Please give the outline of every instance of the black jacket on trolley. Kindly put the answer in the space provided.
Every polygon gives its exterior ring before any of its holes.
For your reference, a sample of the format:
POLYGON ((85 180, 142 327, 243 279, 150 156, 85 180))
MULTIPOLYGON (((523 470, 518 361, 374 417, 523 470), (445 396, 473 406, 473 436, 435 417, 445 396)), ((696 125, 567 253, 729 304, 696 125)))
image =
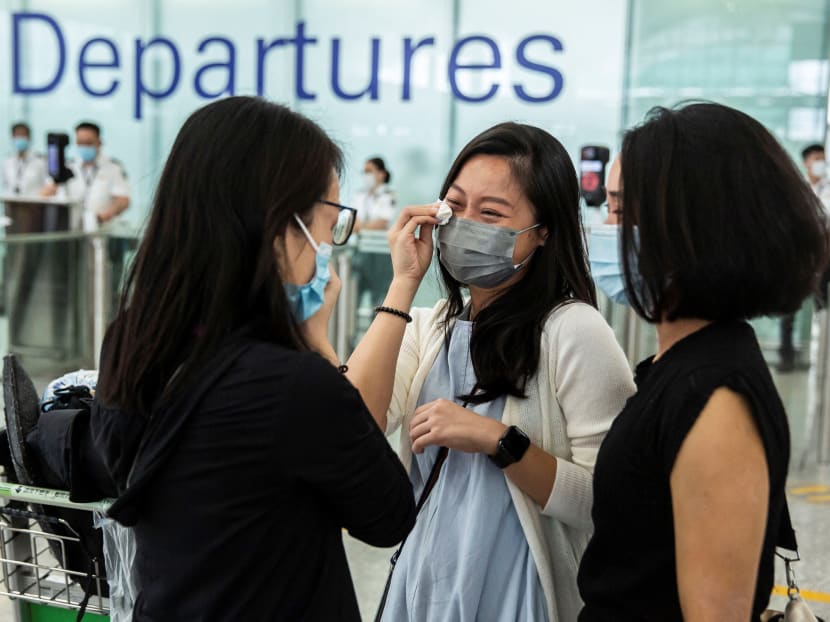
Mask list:
POLYGON ((358 621, 360 617, 342 542, 342 530, 373 546, 393 546, 413 527, 415 515, 413 492, 405 470, 367 410, 357 391, 333 366, 314 353, 292 351, 251 337, 239 336, 232 339, 192 388, 149 420, 95 403, 89 424, 96 455, 68 479, 75 498, 116 493, 119 497, 110 514, 121 522, 134 525, 137 548, 135 568, 140 592, 133 619, 137 622, 154 621, 261 620, 358 621), (112 481, 109 490, 88 489, 91 479, 82 473, 96 462, 112 481))

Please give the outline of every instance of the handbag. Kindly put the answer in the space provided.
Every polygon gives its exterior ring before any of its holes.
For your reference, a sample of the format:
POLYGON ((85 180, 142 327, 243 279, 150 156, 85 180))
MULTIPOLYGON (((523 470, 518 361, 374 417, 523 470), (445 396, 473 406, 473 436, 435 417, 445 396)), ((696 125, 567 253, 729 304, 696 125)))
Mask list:
POLYGON ((786 571, 788 602, 783 612, 767 609, 761 616, 761 622, 825 622, 820 618, 814 615, 805 601, 801 598, 799 589, 797 585, 793 565, 796 561, 800 561, 796 537, 791 521, 788 505, 785 499, 784 508, 777 546, 776 555, 784 561, 786 571), (780 549, 786 550, 792 554, 783 554, 780 549))

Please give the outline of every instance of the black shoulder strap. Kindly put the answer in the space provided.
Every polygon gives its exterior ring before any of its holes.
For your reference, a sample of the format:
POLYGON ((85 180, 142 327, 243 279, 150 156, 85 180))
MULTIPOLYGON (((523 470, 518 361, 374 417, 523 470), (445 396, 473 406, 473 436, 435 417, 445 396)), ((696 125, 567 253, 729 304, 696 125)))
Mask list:
POLYGON ((416 508, 416 515, 420 512, 431 491, 437 482, 441 468, 448 455, 448 447, 440 447, 436 459, 418 502, 416 508))
POLYGON ((785 498, 779 529, 779 533, 776 545, 780 547, 797 553, 798 549, 796 535, 792 524, 787 501, 785 498))
MULTIPOLYGON (((416 517, 420 512, 429 495, 437 482, 439 477, 441 468, 447 457, 449 448, 441 446, 439 450, 416 507, 416 517)), ((398 548, 393 555, 390 561, 390 570, 387 579, 375 617, 375 622, 380 622, 382 617, 391 584, 392 576, 397 562, 407 538, 405 536, 398 548)), ((477 382, 471 393, 476 394, 478 387, 477 382)), ((469 401, 462 403, 464 408, 468 407, 469 401)))

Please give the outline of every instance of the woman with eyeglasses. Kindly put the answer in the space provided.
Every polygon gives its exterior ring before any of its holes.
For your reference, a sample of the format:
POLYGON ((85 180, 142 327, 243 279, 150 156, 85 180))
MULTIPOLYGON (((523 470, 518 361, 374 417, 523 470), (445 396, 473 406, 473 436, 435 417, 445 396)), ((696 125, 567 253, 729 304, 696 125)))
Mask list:
POLYGON ((395 277, 372 325, 349 359, 349 378, 357 386, 380 427, 389 433, 401 429, 400 454, 419 498, 435 482, 398 557, 381 616, 384 621, 460 622, 468 620, 573 622, 581 606, 576 584, 576 568, 591 531, 592 469, 602 439, 634 388, 630 368, 611 330, 598 311, 583 242, 577 176, 567 151, 553 136, 536 127, 505 122, 482 133, 465 146, 452 165, 439 193, 451 210, 451 219, 434 205, 405 208, 389 235, 395 277), (447 296, 432 309, 411 309, 414 294, 432 259, 434 233, 438 260, 447 296))
MULTIPOLYGON (((109 515, 134 527, 137 548, 134 572, 140 589, 133 620, 360 620, 342 542, 342 529, 373 546, 390 546, 400 541, 414 523, 412 487, 401 464, 335 358, 323 359, 314 349, 330 354, 326 328, 340 285, 329 266, 332 245, 346 243, 354 224, 354 211, 338 204, 342 152, 316 124, 284 107, 251 97, 230 97, 196 110, 181 128, 161 176, 148 226, 131 270, 118 315, 106 336, 90 430, 96 453, 80 442, 71 447, 89 472, 98 461, 109 482, 99 485, 99 494, 119 497, 109 515)), ((92 478, 80 478, 74 470, 65 477, 75 496, 94 494, 92 478)), ((81 439, 85 422, 74 428, 81 439)))

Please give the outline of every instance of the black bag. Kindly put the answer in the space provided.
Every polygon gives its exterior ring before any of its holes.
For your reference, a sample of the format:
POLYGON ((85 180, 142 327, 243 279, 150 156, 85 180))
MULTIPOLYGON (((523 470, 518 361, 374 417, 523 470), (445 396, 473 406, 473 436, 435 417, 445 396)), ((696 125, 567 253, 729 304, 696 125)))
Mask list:
MULTIPOLYGON (((53 554, 66 570, 82 573, 86 576, 84 588, 85 596, 78 619, 82 618, 88 598, 93 594, 108 595, 108 586, 105 575, 102 532, 94 526, 89 511, 31 504, 32 513, 14 505, 3 511, 12 518, 34 518, 45 533, 72 539, 77 538, 78 542, 63 539, 63 548, 59 541, 48 540, 53 554)), ((38 423, 41 415, 39 401, 33 382, 14 355, 4 356, 3 381, 6 425, 12 468, 7 477, 23 485, 57 488, 63 487, 49 467, 32 449, 27 439, 38 423)), ((88 387, 68 387, 58 391, 52 403, 48 417, 63 417, 78 420, 89 418, 92 399, 88 387)), ((71 425, 66 428, 71 432, 76 426, 71 425)))
MULTIPOLYGON (((13 354, 4 357, 4 396, 11 466, 20 484, 68 490, 72 502, 98 501, 103 497, 116 498, 106 513, 109 517, 126 526, 134 525, 137 519, 135 503, 146 491, 152 476, 159 474, 167 459, 174 451, 180 434, 190 417, 217 381, 252 344, 248 339, 236 338, 225 343, 205 365, 195 387, 168 406, 165 418, 153 411, 143 432, 130 472, 143 472, 142 482, 128 481, 126 490, 119 490, 111 478, 100 454, 91 446, 90 421, 93 410, 99 408, 87 387, 73 386, 57 390, 54 399, 44 404, 42 415, 37 394, 30 378, 13 354)), ((93 593, 108 596, 108 582, 92 580, 96 576, 105 580, 103 539, 102 531, 94 527, 88 511, 30 504, 44 532, 59 535, 69 535, 79 538, 80 543, 66 543, 64 559, 66 570, 86 573, 88 578, 84 601, 78 620, 82 617, 86 602, 93 593)))

